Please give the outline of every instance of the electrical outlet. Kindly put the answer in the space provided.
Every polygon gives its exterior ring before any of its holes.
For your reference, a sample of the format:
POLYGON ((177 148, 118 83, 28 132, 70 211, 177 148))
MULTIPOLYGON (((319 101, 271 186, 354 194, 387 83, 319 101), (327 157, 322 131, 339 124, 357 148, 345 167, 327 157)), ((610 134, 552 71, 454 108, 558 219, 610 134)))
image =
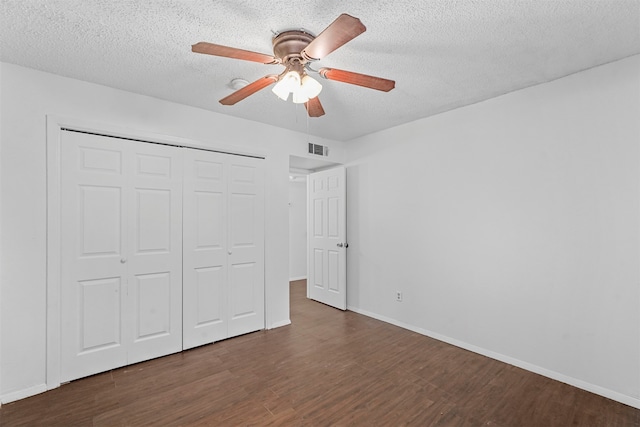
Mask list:
POLYGON ((402 292, 400 291, 396 291, 396 301, 401 302, 402 300, 402 292))

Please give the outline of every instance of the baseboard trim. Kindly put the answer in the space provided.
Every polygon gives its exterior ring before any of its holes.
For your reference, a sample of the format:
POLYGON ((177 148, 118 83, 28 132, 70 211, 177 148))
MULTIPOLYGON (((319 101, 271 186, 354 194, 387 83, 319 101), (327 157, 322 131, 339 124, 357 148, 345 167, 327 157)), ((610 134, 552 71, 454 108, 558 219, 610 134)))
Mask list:
POLYGON ((306 280, 307 278, 307 276, 301 276, 299 277, 294 277, 289 279, 290 282, 295 281, 302 280, 306 280))
POLYGON ((523 361, 498 353, 446 336, 390 318, 352 306, 347 306, 348 310, 415 332, 464 349, 526 370, 567 384, 587 391, 616 401, 635 408, 640 409, 640 399, 630 396, 596 385, 523 361))
POLYGON ((289 319, 287 319, 285 320, 273 323, 268 329, 273 329, 289 325, 291 324, 291 320, 289 319))
POLYGON ((32 396, 42 393, 48 390, 46 384, 42 384, 25 389, 9 393, 2 395, 0 398, 1 403, 4 404, 12 402, 32 396))

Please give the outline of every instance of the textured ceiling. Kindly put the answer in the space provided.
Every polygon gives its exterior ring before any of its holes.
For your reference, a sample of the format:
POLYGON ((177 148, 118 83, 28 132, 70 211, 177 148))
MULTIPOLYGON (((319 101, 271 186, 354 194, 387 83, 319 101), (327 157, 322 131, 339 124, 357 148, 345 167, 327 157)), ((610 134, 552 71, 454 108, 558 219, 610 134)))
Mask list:
POLYGON ((7 62, 226 114, 337 140, 346 140, 560 77, 635 54, 640 53, 640 0, 445 0, 317 1, 277 0, 189 1, 169 0, 0 0, 0 60, 7 62), (319 78, 324 87, 320 96, 327 115, 307 120, 304 106, 281 101, 268 88, 232 106, 222 106, 217 101, 233 91, 227 86, 233 77, 253 81, 266 74, 279 73, 283 67, 191 53, 191 44, 204 41, 270 54, 272 33, 301 27, 317 35, 341 13, 348 13, 361 19, 368 31, 313 65, 344 69, 396 80, 396 89, 386 93, 319 78))

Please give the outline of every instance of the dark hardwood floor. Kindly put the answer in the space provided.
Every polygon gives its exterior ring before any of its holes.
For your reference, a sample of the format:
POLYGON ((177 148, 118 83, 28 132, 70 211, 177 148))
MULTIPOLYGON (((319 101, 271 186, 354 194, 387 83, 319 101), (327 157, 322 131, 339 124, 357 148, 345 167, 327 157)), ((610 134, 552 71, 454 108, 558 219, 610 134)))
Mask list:
POLYGON ((640 411, 579 389, 352 312, 343 312, 306 299, 304 281, 291 284, 291 313, 292 325, 268 331, 262 331, 78 380, 46 393, 4 405, 0 409, 0 425, 5 427, 27 425, 57 426, 194 425, 222 426, 263 425, 303 426, 401 426, 405 425, 426 426, 640 426, 640 411))

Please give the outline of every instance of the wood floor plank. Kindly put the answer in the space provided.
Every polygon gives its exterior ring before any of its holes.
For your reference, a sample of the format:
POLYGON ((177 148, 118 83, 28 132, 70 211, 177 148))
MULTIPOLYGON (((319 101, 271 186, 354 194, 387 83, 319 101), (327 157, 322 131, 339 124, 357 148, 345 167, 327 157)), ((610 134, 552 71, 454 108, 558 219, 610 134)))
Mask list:
POLYGON ((261 331, 74 381, 54 390, 0 407, 0 425, 5 426, 312 426, 491 426, 497 427, 528 426, 640 426, 640 411, 585 391, 356 313, 339 311, 306 298, 305 281, 291 283, 291 325, 268 331, 261 331))

